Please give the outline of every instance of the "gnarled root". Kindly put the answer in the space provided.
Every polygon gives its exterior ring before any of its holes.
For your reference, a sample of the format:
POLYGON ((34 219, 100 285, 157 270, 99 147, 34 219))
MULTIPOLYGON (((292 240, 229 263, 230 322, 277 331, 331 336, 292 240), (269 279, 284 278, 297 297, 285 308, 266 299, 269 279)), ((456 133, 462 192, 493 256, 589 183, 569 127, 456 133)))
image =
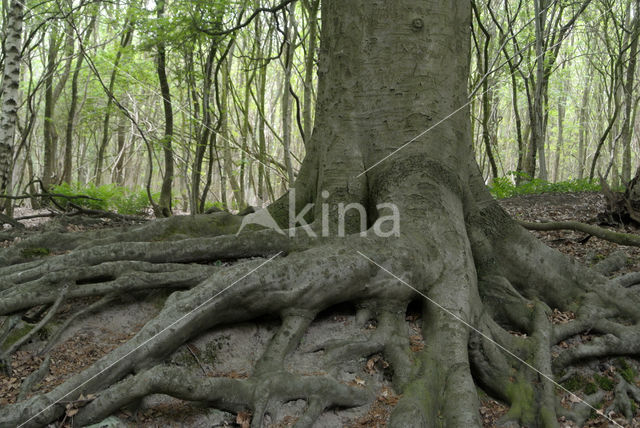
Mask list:
MULTIPOLYGON (((380 354, 392 368, 394 391, 402 395, 391 415, 390 426, 481 426, 476 384, 511 406, 503 422, 513 421, 530 426, 556 426, 559 414, 580 421, 600 395, 586 396, 571 409, 562 408, 556 375, 578 359, 600 358, 615 354, 637 355, 639 347, 637 292, 624 281, 608 280, 547 249, 516 225, 494 213, 466 214, 454 192, 435 187, 422 191, 429 215, 417 219, 401 237, 383 239, 353 235, 343 239, 292 240, 263 232, 178 241, 168 246, 145 243, 104 245, 101 250, 84 249, 44 261, 2 268, 6 279, 3 295, 4 314, 28 308, 19 304, 19 293, 41 304, 54 303, 56 283, 71 281, 67 296, 108 295, 133 287, 139 290, 162 287, 186 288, 169 296, 163 310, 130 341, 48 393, 5 407, 0 413, 0 426, 43 425, 60 417, 65 410, 58 403, 94 394, 96 398, 78 410, 76 423, 94 423, 127 404, 156 392, 237 412, 250 410, 254 427, 260 427, 277 418, 278 410, 287 400, 304 399, 307 405, 296 425, 310 427, 327 408, 359 406, 371 401, 374 395, 368 387, 344 384, 339 377, 341 364, 380 354), (255 319, 264 315, 279 316, 281 324, 247 379, 211 378, 187 369, 166 365, 166 358, 180 346, 215 326, 255 319), (298 349, 301 339, 320 311, 346 301, 358 305, 357 321, 376 325, 359 336, 325 343, 310 350, 321 357, 322 374, 297 373, 284 362, 298 349), (412 346, 405 319, 407 305, 417 298, 423 299, 421 333, 425 347, 412 346), (556 344, 587 331, 603 335, 587 343, 559 350, 556 344), (240 259, 248 255, 261 257, 224 267, 206 265, 202 261, 240 259), (553 309, 575 312, 575 318, 561 325, 552 320, 553 309)), ((636 397, 636 390, 619 382, 620 396, 636 397)), ((628 413, 623 401, 615 410, 628 413)))

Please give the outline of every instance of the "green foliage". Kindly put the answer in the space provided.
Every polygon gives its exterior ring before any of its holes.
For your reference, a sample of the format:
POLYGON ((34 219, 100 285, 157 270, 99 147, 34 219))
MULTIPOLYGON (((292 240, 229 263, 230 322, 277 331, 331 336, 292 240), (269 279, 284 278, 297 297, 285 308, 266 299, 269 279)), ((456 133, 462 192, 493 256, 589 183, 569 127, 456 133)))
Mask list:
MULTIPOLYGON (((88 196, 95 199, 74 199, 73 203, 87 209, 94 209, 106 211, 114 211, 118 213, 131 215, 142 214, 151 206, 145 190, 132 191, 126 187, 122 187, 112 184, 97 186, 93 184, 89 184, 85 186, 77 183, 71 185, 64 183, 52 188, 52 193, 61 194, 69 196, 82 195, 88 196)), ((69 201, 64 198, 55 198, 58 203, 63 206, 67 205, 69 201)), ((157 199, 160 194, 156 194, 152 196, 157 199)))
POLYGON ((598 390, 598 388, 596 384, 592 382, 589 382, 584 388, 584 393, 588 395, 591 395, 597 392, 598 390))
POLYGON ((630 365, 627 362, 623 357, 617 360, 619 367, 619 372, 623 379, 629 383, 635 384, 635 378, 637 377, 637 373, 635 369, 630 365))
POLYGON ((223 203, 219 201, 210 202, 206 201, 204 206, 205 210, 206 211, 212 208, 217 208, 221 210, 224 210, 224 205, 223 203))
POLYGON ((539 179, 529 179, 521 173, 510 172, 507 176, 496 178, 489 187, 490 192, 498 199, 508 198, 520 195, 550 193, 576 192, 585 191, 601 191, 601 186, 595 181, 591 181, 587 179, 567 181, 552 183, 539 179), (522 182, 516 187, 513 178, 517 175, 522 175, 522 182))
POLYGON ((594 374, 594 379, 601 389, 607 391, 612 391, 614 387, 614 381, 609 378, 598 374, 594 374))
POLYGON ((35 325, 25 323, 22 327, 16 329, 11 332, 6 339, 3 345, 3 350, 7 349, 16 342, 24 336, 28 334, 35 326, 35 325))
POLYGON ((572 392, 576 392, 581 390, 587 386, 588 386, 588 381, 585 377, 576 374, 568 379, 564 383, 563 381, 563 386, 572 392))
POLYGON ((49 255, 51 251, 47 248, 36 247, 32 247, 30 248, 26 248, 21 251, 21 253, 22 257, 29 258, 35 258, 49 255))

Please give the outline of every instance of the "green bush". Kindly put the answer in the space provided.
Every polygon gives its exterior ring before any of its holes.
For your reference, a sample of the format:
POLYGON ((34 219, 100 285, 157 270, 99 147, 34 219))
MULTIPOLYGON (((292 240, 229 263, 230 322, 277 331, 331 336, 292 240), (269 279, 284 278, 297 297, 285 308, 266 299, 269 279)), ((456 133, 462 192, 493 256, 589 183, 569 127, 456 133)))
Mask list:
MULTIPOLYGON (((112 184, 97 186, 93 184, 83 185, 78 183, 68 184, 65 183, 55 186, 51 190, 52 193, 65 195, 69 196, 82 195, 88 196, 95 199, 87 199, 81 198, 71 200, 74 204, 87 209, 93 209, 107 211, 113 211, 118 213, 131 215, 142 214, 150 207, 150 204, 145 190, 132 191, 126 187, 122 187, 112 184)), ((65 198, 54 198, 56 202, 62 206, 67 206, 70 201, 65 198)), ((159 196, 155 193, 154 198, 159 196)))
POLYGON ((521 195, 549 193, 554 192, 558 193, 567 192, 594 191, 601 191, 599 183, 593 180, 584 179, 580 180, 574 180, 552 183, 539 179, 529 179, 525 174, 513 172, 509 172, 507 176, 494 179, 489 189, 493 196, 499 199, 512 197, 521 195), (516 187, 513 178, 517 175, 522 177, 522 183, 516 187))

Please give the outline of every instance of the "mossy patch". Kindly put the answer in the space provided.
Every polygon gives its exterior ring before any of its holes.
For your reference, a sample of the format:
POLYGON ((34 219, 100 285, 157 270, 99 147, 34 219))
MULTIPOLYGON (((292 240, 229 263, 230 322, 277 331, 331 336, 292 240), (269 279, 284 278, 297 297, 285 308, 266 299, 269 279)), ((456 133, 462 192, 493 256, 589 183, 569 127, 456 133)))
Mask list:
POLYGON ((223 335, 208 342, 205 348, 203 355, 203 360, 210 364, 213 364, 217 358, 218 352, 224 348, 224 347, 229 345, 230 337, 229 335, 223 335))
POLYGON ((3 345, 4 350, 9 348, 9 347, 31 331, 35 326, 31 324, 24 324, 23 326, 12 331, 7 337, 3 345))
POLYGON ((577 392, 588 386, 589 382, 587 378, 583 376, 577 374, 572 376, 564 382, 563 381, 563 386, 572 392, 577 392))
POLYGON ((28 248, 22 249, 21 253, 22 257, 27 258, 33 258, 42 257, 46 256, 50 254, 50 250, 48 248, 40 247, 32 247, 28 248))
POLYGON ((607 377, 596 374, 594 374, 594 380, 602 390, 608 391, 612 391, 614 388, 614 381, 607 377))
POLYGON ((585 394, 590 395, 596 393, 598 390, 598 386, 594 383, 593 382, 589 382, 584 388, 584 390, 585 394))
POLYGON ((528 424, 534 421, 536 416, 534 407, 535 401, 535 395, 532 387, 525 379, 518 379, 508 385, 506 392, 512 404, 508 414, 507 412, 508 417, 517 418, 524 424, 528 424))
POLYGON ((620 358, 616 361, 619 368, 619 372, 623 379, 629 383, 634 384, 635 382, 635 378, 637 377, 637 373, 635 369, 630 365, 627 362, 624 358, 620 358))

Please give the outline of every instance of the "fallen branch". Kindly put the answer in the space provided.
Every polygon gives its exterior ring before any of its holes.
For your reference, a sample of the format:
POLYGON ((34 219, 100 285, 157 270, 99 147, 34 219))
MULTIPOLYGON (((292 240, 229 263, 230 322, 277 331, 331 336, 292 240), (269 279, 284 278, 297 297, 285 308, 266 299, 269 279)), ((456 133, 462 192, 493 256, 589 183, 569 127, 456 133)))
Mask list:
POLYGON ((49 339, 46 345, 38 353, 38 355, 42 355, 48 353, 56 344, 58 340, 70 325, 76 320, 86 315, 97 311, 113 301, 118 297, 115 293, 105 296, 96 302, 76 313, 64 322, 49 339))
POLYGON ((614 282, 618 283, 620 286, 625 287, 630 287, 637 284, 640 284, 640 272, 632 272, 621 276, 614 279, 614 282))
POLYGON ((37 194, 11 195, 0 195, 0 199, 19 200, 35 198, 61 198, 71 200, 79 199, 83 199, 97 201, 101 202, 104 200, 86 195, 68 195, 56 193, 39 193, 37 194))
POLYGON ((566 230, 571 230, 586 233, 597 237, 601 239, 616 243, 620 245, 635 246, 640 247, 640 236, 633 234, 617 232, 606 229, 601 227, 573 221, 548 222, 538 223, 519 221, 519 224, 529 230, 543 231, 566 230))
POLYGON ((19 222, 15 219, 7 215, 0 213, 0 226, 3 224, 9 224, 13 227, 17 229, 24 229, 25 227, 24 225, 19 222))
POLYGON ((26 220, 40 218, 46 218, 55 217, 64 214, 53 212, 49 212, 47 213, 43 213, 24 216, 16 218, 15 220, 21 221, 22 220, 26 220))
POLYGON ((23 381, 21 385, 20 390, 18 397, 18 401, 24 400, 36 385, 49 373, 50 363, 50 358, 48 355, 41 364, 37 370, 32 373, 23 381))
POLYGON ((78 212, 73 214, 74 215, 83 214, 91 216, 95 216, 102 217, 119 220, 132 221, 142 221, 146 220, 144 217, 131 215, 120 214, 109 211, 94 209, 85 208, 73 203, 69 202, 69 205, 78 212))

